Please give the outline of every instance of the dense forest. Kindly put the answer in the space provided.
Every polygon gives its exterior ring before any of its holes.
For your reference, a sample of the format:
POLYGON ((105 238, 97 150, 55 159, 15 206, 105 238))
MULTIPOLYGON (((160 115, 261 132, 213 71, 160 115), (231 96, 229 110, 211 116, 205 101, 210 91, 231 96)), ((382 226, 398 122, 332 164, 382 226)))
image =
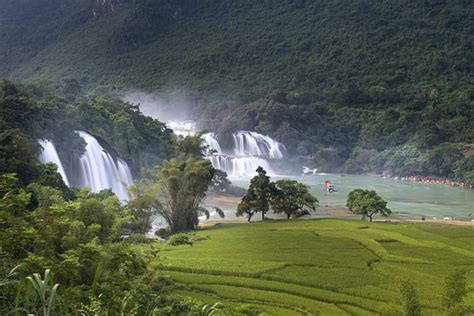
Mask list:
POLYGON ((0 15, 0 35, 5 45, 0 45, 0 76, 20 81, 34 81, 55 87, 72 78, 87 94, 122 93, 136 89, 170 97, 183 94, 190 100, 194 118, 200 120, 203 128, 216 130, 224 140, 234 130, 247 129, 267 134, 286 144, 290 155, 308 157, 321 171, 368 172, 386 172, 398 175, 425 175, 472 178, 472 159, 474 86, 472 79, 472 43, 474 7, 472 1, 376 1, 278 1, 248 2, 225 0, 191 1, 38 1, 2 1, 0 15))
POLYGON ((70 85, 65 84, 61 97, 37 86, 18 85, 3 80, 0 87, 0 314, 70 315, 153 315, 200 314, 213 309, 195 301, 169 296, 175 284, 158 270, 150 268, 150 260, 156 260, 158 251, 153 246, 143 249, 139 245, 151 243, 145 235, 152 230, 152 224, 157 215, 175 220, 168 233, 195 229, 200 213, 209 216, 209 211, 200 206, 200 202, 211 185, 215 170, 209 161, 203 159, 203 147, 199 136, 177 140, 174 134, 163 123, 143 115, 135 106, 110 98, 71 96, 70 85), (127 160, 137 174, 143 172, 142 179, 131 185, 128 201, 122 201, 108 188, 95 193, 89 188, 75 188, 67 186, 55 163, 40 164, 38 157, 41 149, 38 139, 53 139, 61 156, 81 155, 85 148, 84 140, 76 134, 75 130, 84 130, 96 135, 106 150, 127 160), (158 201, 157 194, 166 197, 158 201))
POLYGON ((0 115, 2 156, 0 167, 1 173, 16 173, 23 183, 29 183, 38 173, 36 167, 39 150, 38 139, 53 139, 60 155, 67 165, 71 157, 81 155, 84 151, 85 142, 74 132, 80 130, 85 130, 95 135, 112 152, 129 162, 136 176, 142 167, 151 167, 163 160, 169 158, 174 154, 176 139, 174 134, 163 123, 143 115, 137 107, 123 102, 117 99, 98 97, 79 97, 74 94, 74 89, 66 82, 63 87, 63 94, 54 94, 47 89, 28 85, 17 85, 4 80, 0 85, 0 115))

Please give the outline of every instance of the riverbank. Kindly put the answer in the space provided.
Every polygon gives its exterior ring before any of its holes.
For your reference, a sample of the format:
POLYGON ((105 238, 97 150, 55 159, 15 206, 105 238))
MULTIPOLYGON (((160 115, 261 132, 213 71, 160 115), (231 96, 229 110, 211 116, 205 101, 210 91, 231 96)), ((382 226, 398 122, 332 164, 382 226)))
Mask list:
MULTIPOLYGON (((319 201, 318 212, 325 212, 329 210, 346 210, 347 195, 353 190, 358 188, 376 191, 378 195, 388 202, 388 207, 394 212, 391 218, 410 219, 442 219, 446 217, 453 219, 472 220, 474 215, 474 190, 446 185, 435 185, 397 180, 390 178, 383 178, 379 176, 373 176, 341 174, 318 174, 311 176, 274 176, 271 180, 275 181, 280 179, 287 178, 293 179, 310 186, 310 191, 319 201), (329 180, 335 186, 337 193, 327 193, 324 183, 329 180)), ((234 184, 246 188, 249 181, 235 180, 234 184)))
POLYGON ((448 178, 429 176, 396 176, 384 174, 370 173, 366 173, 363 175, 371 176, 375 176, 380 177, 384 179, 389 178, 395 180, 424 184, 444 185, 454 187, 473 189, 473 185, 469 184, 463 179, 448 178))

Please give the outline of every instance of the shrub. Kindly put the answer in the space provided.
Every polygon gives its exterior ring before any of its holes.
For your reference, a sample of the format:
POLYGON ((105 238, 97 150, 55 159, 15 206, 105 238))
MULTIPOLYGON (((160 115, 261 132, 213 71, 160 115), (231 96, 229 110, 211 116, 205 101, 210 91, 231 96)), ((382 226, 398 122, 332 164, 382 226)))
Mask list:
POLYGON ((149 243, 150 241, 151 240, 144 235, 142 234, 131 234, 126 240, 126 242, 134 244, 140 244, 149 243))
POLYGON ((187 234, 179 233, 181 234, 176 234, 171 236, 169 240, 169 244, 172 246, 187 245, 193 245, 193 243, 189 235, 187 234))

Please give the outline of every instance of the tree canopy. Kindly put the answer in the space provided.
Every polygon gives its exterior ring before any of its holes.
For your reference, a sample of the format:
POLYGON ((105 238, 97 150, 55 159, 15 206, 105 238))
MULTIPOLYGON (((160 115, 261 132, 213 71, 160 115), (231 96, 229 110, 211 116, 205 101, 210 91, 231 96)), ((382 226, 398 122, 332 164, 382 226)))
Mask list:
POLYGON ((151 177, 157 188, 157 194, 156 199, 161 203, 156 212, 167 222, 172 233, 193 230, 199 222, 198 217, 202 214, 207 215, 207 210, 203 209, 200 203, 205 196, 214 175, 214 169, 209 161, 206 160, 190 158, 186 160, 172 160, 163 162, 161 165, 157 165, 153 171, 151 177))
POLYGON ((373 190, 355 189, 349 193, 346 205, 353 214, 359 214, 368 217, 372 221, 374 215, 378 214, 385 217, 391 215, 391 210, 386 207, 387 203, 373 190))
POLYGON ((260 212, 262 216, 262 220, 266 219, 265 218, 265 214, 270 210, 270 202, 276 191, 275 184, 270 181, 270 177, 266 175, 268 173, 260 166, 256 169, 257 175, 252 178, 248 189, 246 195, 241 199, 243 204, 238 206, 236 215, 239 216, 247 214, 249 222, 254 213, 260 212))
POLYGON ((272 208, 275 213, 285 213, 289 219, 293 216, 300 216, 316 210, 319 201, 309 191, 309 187, 294 180, 279 180, 275 182, 276 190, 276 195, 272 198, 271 203, 272 208))
POLYGON ((265 215, 271 208, 274 213, 285 213, 288 219, 305 215, 309 215, 311 211, 315 211, 319 201, 309 191, 309 187, 294 180, 279 180, 275 182, 270 182, 270 177, 266 175, 266 172, 261 166, 256 169, 257 175, 252 178, 247 191, 241 200, 237 207, 236 216, 246 216, 249 223, 252 217, 257 213, 262 213, 262 220, 265 220, 265 215))

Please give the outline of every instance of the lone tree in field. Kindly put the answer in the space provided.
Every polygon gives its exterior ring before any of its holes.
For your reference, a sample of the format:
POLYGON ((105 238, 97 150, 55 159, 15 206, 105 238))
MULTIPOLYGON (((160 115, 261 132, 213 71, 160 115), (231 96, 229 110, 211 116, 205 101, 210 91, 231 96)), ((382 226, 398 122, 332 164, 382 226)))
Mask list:
POLYGON ((309 187, 294 180, 279 180, 275 183, 277 191, 271 201, 272 210, 276 213, 285 213, 288 219, 290 219, 292 215, 293 217, 301 215, 309 214, 310 211, 315 211, 319 202, 316 197, 315 197, 309 193, 309 187))
POLYGON ((382 199, 375 191, 371 190, 355 189, 349 194, 346 206, 348 207, 350 211, 356 214, 360 214, 366 216, 372 221, 375 214, 379 214, 385 217, 391 215, 391 210, 386 207, 387 202, 382 199))
POLYGON ((265 218, 265 214, 269 211, 270 205, 270 201, 274 195, 276 190, 274 183, 270 183, 270 177, 266 175, 266 171, 260 166, 255 170, 258 174, 252 178, 247 192, 240 203, 237 209, 236 216, 242 216, 243 214, 247 214, 249 222, 254 213, 261 212, 263 221, 265 218))

